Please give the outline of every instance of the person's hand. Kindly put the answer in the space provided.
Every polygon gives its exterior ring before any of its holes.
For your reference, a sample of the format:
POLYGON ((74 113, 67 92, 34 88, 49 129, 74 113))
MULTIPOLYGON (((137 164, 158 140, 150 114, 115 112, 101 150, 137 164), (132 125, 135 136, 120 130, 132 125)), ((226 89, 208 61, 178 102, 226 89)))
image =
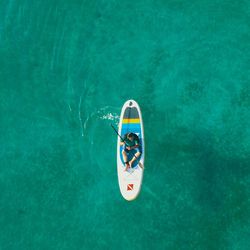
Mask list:
POLYGON ((129 146, 125 147, 129 150, 131 150, 131 147, 129 146))

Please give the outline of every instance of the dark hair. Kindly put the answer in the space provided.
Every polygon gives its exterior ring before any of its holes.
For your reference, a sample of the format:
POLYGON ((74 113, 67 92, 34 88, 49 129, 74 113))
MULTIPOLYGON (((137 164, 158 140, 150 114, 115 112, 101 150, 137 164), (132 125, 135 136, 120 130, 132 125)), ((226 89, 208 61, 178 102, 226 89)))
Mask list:
POLYGON ((134 134, 132 133, 128 133, 127 136, 129 138, 134 138, 134 134))

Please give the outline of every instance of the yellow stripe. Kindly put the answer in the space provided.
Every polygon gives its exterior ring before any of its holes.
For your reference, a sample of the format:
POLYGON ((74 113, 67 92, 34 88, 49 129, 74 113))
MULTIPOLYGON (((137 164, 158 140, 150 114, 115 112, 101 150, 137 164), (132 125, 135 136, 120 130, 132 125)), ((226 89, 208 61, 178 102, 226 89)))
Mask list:
POLYGON ((134 123, 140 123, 140 119, 138 118, 134 118, 132 119, 123 119, 123 123, 122 121, 123 124, 134 123))

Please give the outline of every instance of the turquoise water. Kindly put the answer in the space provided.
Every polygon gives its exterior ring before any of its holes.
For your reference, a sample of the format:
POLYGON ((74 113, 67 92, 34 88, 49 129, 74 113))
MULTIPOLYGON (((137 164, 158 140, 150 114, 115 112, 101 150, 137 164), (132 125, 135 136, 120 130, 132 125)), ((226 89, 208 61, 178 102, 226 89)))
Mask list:
POLYGON ((250 229, 250 169, 250 82, 249 76, 250 40, 249 25, 250 1, 155 1, 151 0, 125 1, 55 1, 1 0, 0 5, 0 146, 0 249, 61 249, 210 249, 230 249, 245 250, 250 249, 249 233, 250 229), (144 180, 140 196, 133 202, 126 202, 120 194, 116 171, 116 136, 109 123, 117 125, 122 105, 127 99, 135 99, 140 105, 144 121, 146 149, 144 180))

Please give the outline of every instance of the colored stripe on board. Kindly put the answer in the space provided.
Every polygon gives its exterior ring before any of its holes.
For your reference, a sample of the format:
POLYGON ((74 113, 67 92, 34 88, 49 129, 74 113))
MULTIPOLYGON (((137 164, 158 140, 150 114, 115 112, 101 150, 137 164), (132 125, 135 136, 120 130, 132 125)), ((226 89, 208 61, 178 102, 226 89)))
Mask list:
POLYGON ((133 123, 131 124, 124 124, 122 125, 122 129, 130 128, 139 129, 141 128, 141 124, 137 123, 133 123))
POLYGON ((132 132, 133 133, 139 133, 140 135, 141 131, 140 129, 126 128, 128 129, 122 129, 121 134, 124 135, 124 134, 132 132))
POLYGON ((140 119, 138 118, 134 119, 123 119, 122 123, 124 124, 133 123, 140 123, 140 119))

